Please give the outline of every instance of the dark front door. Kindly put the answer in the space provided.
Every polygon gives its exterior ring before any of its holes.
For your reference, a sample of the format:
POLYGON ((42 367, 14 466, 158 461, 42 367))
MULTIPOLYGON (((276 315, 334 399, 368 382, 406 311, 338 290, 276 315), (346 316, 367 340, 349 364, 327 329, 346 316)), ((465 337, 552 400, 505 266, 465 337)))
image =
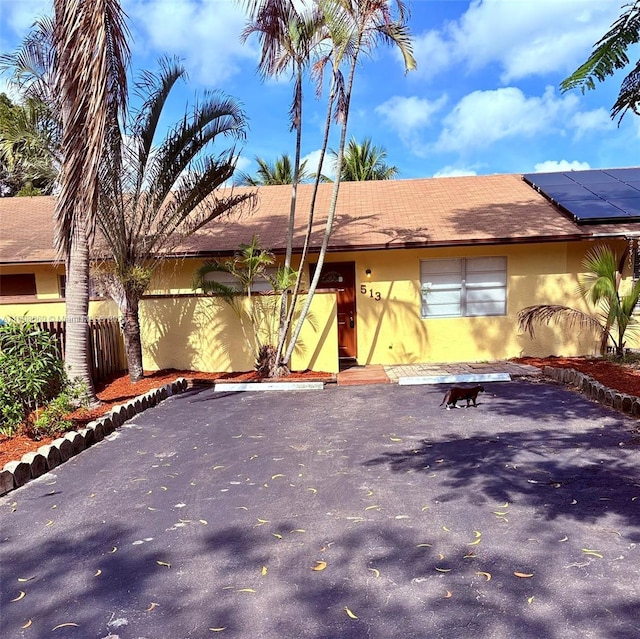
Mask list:
MULTIPOLYGON (((336 292, 337 304, 339 358, 357 358, 357 334, 355 284, 355 262, 345 262, 343 263, 324 263, 318 286, 318 290, 332 290, 336 292)), ((315 265, 311 265, 311 277, 315 273, 315 265)))

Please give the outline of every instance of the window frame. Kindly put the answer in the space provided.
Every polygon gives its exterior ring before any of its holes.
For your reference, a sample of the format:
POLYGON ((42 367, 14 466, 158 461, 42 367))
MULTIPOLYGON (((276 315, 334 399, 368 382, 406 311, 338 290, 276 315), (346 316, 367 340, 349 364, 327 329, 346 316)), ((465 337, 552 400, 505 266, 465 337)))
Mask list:
POLYGON ((468 317, 498 317, 507 315, 508 283, 508 261, 506 256, 496 255, 490 256, 420 259, 420 277, 421 319, 457 318, 468 317), (434 290, 433 282, 426 279, 430 276, 434 279, 440 279, 440 283, 436 285, 435 292, 440 294, 441 300, 434 306, 457 308, 458 311, 429 312, 428 294, 434 290), (479 312, 479 308, 483 305, 500 306, 493 312, 479 312), (443 268, 425 272, 425 264, 435 265, 439 263, 443 268), (496 274, 495 279, 483 282, 482 275, 496 274), (482 291, 491 292, 491 299, 482 299, 482 291), (491 267, 492 262, 499 268, 491 267), (502 290, 502 294, 495 295, 502 290))

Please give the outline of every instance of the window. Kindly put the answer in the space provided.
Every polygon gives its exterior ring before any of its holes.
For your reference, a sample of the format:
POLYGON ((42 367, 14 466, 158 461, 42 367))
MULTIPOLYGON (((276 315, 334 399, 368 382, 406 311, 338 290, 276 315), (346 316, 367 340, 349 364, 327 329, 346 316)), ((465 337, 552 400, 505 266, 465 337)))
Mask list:
MULTIPOLYGON (((205 281, 217 282, 235 289, 240 289, 240 284, 237 278, 230 273, 223 271, 211 271, 205 275, 205 281)), ((256 277, 252 285, 252 294, 257 293, 269 293, 273 292, 273 288, 269 281, 264 277, 256 277)), ((266 275, 273 278, 277 274, 277 269, 273 267, 269 267, 265 269, 266 275)))
POLYGON ((440 317, 460 317, 506 315, 506 296, 507 262, 506 257, 483 257, 473 258, 426 260, 421 261, 422 318, 440 317))
POLYGON ((35 274, 12 274, 10 275, 4 275, 0 276, 0 296, 6 297, 13 296, 36 296, 36 285, 35 274))

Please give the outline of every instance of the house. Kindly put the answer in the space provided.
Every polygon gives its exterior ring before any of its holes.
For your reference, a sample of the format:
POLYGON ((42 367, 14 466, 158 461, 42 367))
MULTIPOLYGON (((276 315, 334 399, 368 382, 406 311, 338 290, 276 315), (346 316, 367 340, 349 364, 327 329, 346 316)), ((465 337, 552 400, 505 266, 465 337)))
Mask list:
MULTIPOLYGON (((292 362, 294 369, 337 370, 340 358, 352 358, 361 364, 391 364, 425 362, 485 361, 527 355, 573 355, 597 353, 597 337, 586 331, 566 331, 560 326, 543 327, 533 340, 518 330, 517 312, 532 304, 562 304, 585 308, 575 290, 585 254, 594 244, 607 243, 620 252, 640 234, 640 218, 629 190, 640 184, 640 168, 523 176, 514 174, 344 183, 340 186, 337 214, 318 291, 292 362), (593 180, 621 186, 609 197, 590 185, 593 180)), ((252 359, 232 311, 218 300, 192 291, 193 272, 206 259, 228 256, 257 233, 262 244, 283 260, 291 190, 290 186, 259 187, 257 209, 215 221, 198 232, 174 253, 155 277, 142 305, 145 368, 173 368, 216 371, 251 369, 252 359)), ((52 243, 53 198, 0 198, 0 317, 24 315, 54 317, 64 316, 64 267, 56 263, 52 243)), ((319 190, 311 242, 312 264, 304 275, 309 282, 322 238, 333 185, 324 183, 319 190)), ((313 185, 299 185, 293 266, 302 246, 313 185)), ((91 315, 116 315, 115 306, 108 300, 96 299, 91 302, 91 315)), ((631 282, 634 272, 630 266, 624 278, 631 282)))

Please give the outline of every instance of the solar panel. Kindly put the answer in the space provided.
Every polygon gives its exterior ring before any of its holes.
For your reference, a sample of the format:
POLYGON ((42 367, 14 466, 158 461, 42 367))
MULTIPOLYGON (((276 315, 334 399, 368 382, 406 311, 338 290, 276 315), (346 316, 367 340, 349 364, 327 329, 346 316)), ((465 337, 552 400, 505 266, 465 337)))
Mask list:
POLYGON ((543 190, 548 197, 557 202, 576 200, 596 200, 600 199, 598 195, 595 194, 581 185, 574 183, 573 184, 545 186, 543 190))
POLYGON ((640 168, 623 168, 621 169, 607 169, 605 172, 609 175, 615 178, 627 183, 630 181, 640 181, 640 168))
POLYGON ((566 205, 559 203, 560 207, 566 211, 577 223, 596 223, 622 221, 630 221, 630 216, 623 211, 612 204, 601 200, 591 200, 581 201, 577 200, 571 202, 566 205))
POLYGON ((611 199, 610 203, 626 212, 628 216, 632 217, 636 217, 640 218, 640 197, 633 198, 619 198, 611 199))
POLYGON ((604 171, 598 170, 586 170, 588 171, 572 172, 570 174, 571 178, 579 183, 588 187, 591 185, 614 183, 619 183, 620 180, 604 171))
POLYGON ((574 184, 574 181, 563 173, 559 172, 555 172, 552 173, 524 174, 524 179, 531 184, 540 187, 550 185, 555 185, 574 184))
POLYGON ((615 183, 597 184, 593 184, 586 188, 601 198, 609 201, 613 198, 627 198, 640 197, 640 191, 632 186, 616 180, 615 183))
POLYGON ((640 221, 640 168, 625 168, 620 169, 573 171, 552 173, 526 174, 523 179, 555 204, 573 220, 579 224, 589 224, 640 221))

